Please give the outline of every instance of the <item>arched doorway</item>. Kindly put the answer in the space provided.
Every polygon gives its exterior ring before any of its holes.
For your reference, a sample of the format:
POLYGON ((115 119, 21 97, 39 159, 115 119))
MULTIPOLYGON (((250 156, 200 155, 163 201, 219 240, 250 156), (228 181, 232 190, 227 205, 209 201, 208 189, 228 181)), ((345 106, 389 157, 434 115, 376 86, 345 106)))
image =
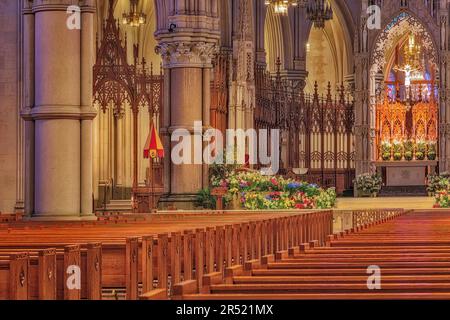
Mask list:
POLYGON ((371 126, 374 130, 371 154, 371 160, 377 170, 382 176, 387 190, 409 187, 420 187, 424 189, 427 175, 435 172, 438 166, 439 154, 439 109, 438 84, 439 74, 436 45, 430 33, 422 23, 413 15, 404 11, 391 20, 378 36, 374 45, 371 58, 370 79, 370 110, 369 114, 371 126))

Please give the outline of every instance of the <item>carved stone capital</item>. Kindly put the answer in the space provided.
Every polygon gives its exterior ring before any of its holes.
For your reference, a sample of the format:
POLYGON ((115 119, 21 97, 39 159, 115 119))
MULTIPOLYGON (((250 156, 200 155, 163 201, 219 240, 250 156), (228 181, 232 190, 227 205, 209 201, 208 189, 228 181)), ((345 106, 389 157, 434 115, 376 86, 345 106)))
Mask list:
POLYGON ((82 7, 91 8, 95 10, 95 6, 92 2, 92 0, 33 0, 32 3, 32 9, 33 13, 44 11, 62 11, 66 12, 68 7, 74 5, 82 7))
POLYGON ((216 43, 202 41, 198 42, 184 41, 173 41, 171 42, 161 42, 156 48, 156 52, 162 56, 163 62, 163 66, 166 68, 172 68, 195 67, 201 68, 206 67, 211 67, 211 61, 215 54, 218 53, 219 47, 216 43))

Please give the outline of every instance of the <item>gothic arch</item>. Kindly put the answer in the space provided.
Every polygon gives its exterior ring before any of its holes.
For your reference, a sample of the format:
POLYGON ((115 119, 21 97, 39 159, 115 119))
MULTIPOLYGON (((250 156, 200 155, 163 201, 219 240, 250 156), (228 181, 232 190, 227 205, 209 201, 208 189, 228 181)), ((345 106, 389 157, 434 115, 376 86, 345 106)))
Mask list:
POLYGON ((348 20, 352 18, 347 14, 348 9, 344 2, 330 1, 333 8, 334 17, 331 21, 327 22, 324 29, 315 29, 310 21, 304 23, 305 32, 304 37, 310 49, 307 53, 307 47, 302 48, 306 61, 307 70, 309 74, 307 84, 307 91, 312 92, 315 80, 322 84, 321 90, 325 90, 329 80, 332 84, 333 89, 340 83, 344 82, 347 76, 353 74, 354 70, 353 47, 352 42, 354 31, 348 20))
POLYGON ((286 15, 281 15, 275 14, 273 9, 270 5, 267 9, 264 27, 264 37, 267 66, 269 71, 272 72, 276 71, 277 67, 277 59, 280 58, 281 68, 283 70, 292 68, 293 60, 293 44, 294 40, 291 33, 289 17, 286 15))
POLYGON ((411 33, 422 38, 424 48, 429 51, 431 61, 437 68, 439 64, 438 57, 438 47, 433 35, 432 31, 428 29, 422 21, 409 11, 403 11, 393 16, 376 37, 371 50, 371 71, 377 73, 384 70, 385 66, 390 62, 387 59, 392 55, 388 54, 405 35, 411 33))
POLYGON ((218 12, 220 19, 221 41, 221 47, 232 47, 233 37, 232 38, 233 32, 233 25, 232 4, 232 0, 221 0, 218 7, 218 12))

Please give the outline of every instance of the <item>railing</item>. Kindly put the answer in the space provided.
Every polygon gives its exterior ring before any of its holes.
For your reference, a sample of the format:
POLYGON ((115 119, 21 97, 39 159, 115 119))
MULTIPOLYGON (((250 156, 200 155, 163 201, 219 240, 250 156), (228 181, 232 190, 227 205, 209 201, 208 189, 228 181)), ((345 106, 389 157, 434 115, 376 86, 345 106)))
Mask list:
POLYGON ((333 229, 334 233, 359 227, 370 224, 379 222, 386 219, 396 216, 405 212, 405 209, 369 209, 365 210, 334 210, 333 215, 333 229))
POLYGON ((210 284, 223 282, 225 278, 229 277, 257 265, 265 264, 269 261, 273 260, 306 243, 310 243, 314 246, 319 245, 324 245, 332 231, 333 211, 319 211, 315 212, 290 214, 285 216, 244 223, 193 230, 189 230, 182 233, 161 234, 156 237, 144 237, 142 241, 142 274, 143 292, 142 299, 165 299, 189 293, 198 293, 210 284))

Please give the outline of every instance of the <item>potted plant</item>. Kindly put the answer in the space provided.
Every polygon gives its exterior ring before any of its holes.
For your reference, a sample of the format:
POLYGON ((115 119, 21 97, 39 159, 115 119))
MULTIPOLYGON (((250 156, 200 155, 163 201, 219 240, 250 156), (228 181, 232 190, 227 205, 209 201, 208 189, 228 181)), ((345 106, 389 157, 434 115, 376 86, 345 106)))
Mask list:
POLYGON ((430 160, 432 161, 436 160, 437 154, 437 149, 436 142, 429 142, 428 145, 428 149, 427 156, 428 160, 430 160))
POLYGON ((433 196, 438 192, 444 190, 448 190, 449 188, 450 182, 450 178, 449 174, 450 173, 444 172, 440 175, 432 174, 427 177, 427 188, 428 194, 429 196, 433 196))
POLYGON ((382 160, 387 161, 391 160, 391 155, 392 145, 387 141, 383 141, 381 145, 381 152, 382 160))
POLYGON ((381 189, 382 187, 382 179, 379 175, 375 174, 365 173, 367 174, 362 174, 356 177, 354 181, 354 187, 356 188, 358 197, 376 197, 381 189))
POLYGON ((423 141, 418 141, 416 145, 416 159, 421 161, 424 160, 425 160, 426 151, 427 147, 426 143, 423 141))
POLYGON ((395 161, 399 161, 402 160, 403 154, 403 144, 397 141, 396 140, 393 144, 393 153, 394 159, 395 161))
POLYGON ((404 151, 405 149, 404 156, 405 160, 409 161, 413 160, 414 145, 413 141, 409 140, 407 140, 404 144, 404 151))

